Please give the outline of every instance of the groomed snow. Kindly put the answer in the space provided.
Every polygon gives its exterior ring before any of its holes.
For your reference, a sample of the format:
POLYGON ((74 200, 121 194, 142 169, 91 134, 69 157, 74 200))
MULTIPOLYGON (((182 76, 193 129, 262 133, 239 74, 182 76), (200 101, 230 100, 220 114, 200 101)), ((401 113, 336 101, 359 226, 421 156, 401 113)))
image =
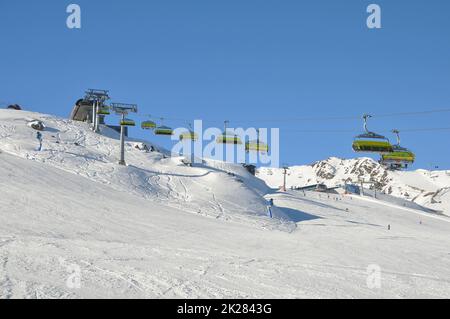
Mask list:
POLYGON ((107 136, 94 135, 85 125, 45 115, 1 110, 0 116, 0 298, 331 298, 450 298, 450 292, 450 222, 446 217, 427 214, 363 198, 305 192, 271 193, 270 189, 239 166, 214 162, 193 168, 183 166, 178 158, 163 158, 163 152, 146 153, 133 148, 138 141, 128 143, 128 167, 116 166, 118 141, 114 132, 104 131, 107 136), (44 152, 36 152, 35 132, 26 126, 26 118, 41 119, 49 129, 44 135, 44 152), (381 267, 381 288, 371 288, 367 285, 369 264, 381 267), (77 289, 66 285, 75 264, 81 271, 81 287, 77 289), (269 198, 275 199, 277 216, 273 221, 265 216, 265 207, 269 198))

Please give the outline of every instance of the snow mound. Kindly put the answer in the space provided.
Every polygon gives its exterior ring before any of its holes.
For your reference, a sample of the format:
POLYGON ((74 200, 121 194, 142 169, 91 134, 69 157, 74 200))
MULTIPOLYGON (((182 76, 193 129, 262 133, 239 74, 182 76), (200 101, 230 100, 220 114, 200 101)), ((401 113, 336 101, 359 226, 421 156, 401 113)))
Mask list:
POLYGON ((43 163, 89 179, 120 191, 126 192, 153 202, 208 217, 233 221, 243 221, 274 228, 290 229, 294 227, 278 209, 273 212, 277 218, 270 221, 267 217, 267 202, 264 197, 270 190, 265 184, 246 171, 242 166, 211 161, 192 167, 184 166, 182 157, 170 156, 169 152, 149 142, 131 138, 126 141, 126 161, 128 166, 124 167, 118 165, 120 145, 118 132, 102 125, 101 134, 96 134, 90 130, 88 124, 63 119, 53 116, 36 113, 0 110, 0 149, 9 154, 37 162, 43 163), (41 152, 36 151, 37 145, 36 132, 27 125, 30 119, 42 121, 47 127, 43 134, 43 148, 41 152))

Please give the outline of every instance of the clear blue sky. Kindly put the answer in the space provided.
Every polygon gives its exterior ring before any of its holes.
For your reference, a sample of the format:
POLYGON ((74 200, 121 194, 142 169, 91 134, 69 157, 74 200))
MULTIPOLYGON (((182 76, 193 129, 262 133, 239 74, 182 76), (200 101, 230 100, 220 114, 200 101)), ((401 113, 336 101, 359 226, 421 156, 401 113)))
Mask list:
MULTIPOLYGON (((142 1, 72 0, 82 7, 82 30, 69 30, 66 26, 66 6, 72 2, 62 0, 0 1, 0 103, 19 103, 32 110, 67 117, 74 103, 88 87, 109 89, 114 100, 139 104, 141 113, 191 121, 195 119, 222 119, 239 120, 241 126, 281 127, 281 162, 291 164, 304 164, 334 156, 349 158, 356 156, 351 149, 352 137, 362 131, 362 122, 355 120, 271 122, 267 119, 289 119, 307 117, 359 116, 364 113, 382 114, 450 108, 450 2, 446 0, 381 1, 343 0, 274 1, 270 0, 214 0, 142 1), (371 2, 382 6, 382 30, 369 30, 366 26, 366 8, 371 2), (348 130, 352 132, 328 133, 295 132, 291 130, 348 130)), ((403 144, 417 152, 416 168, 428 168, 433 164, 450 170, 449 131, 436 132, 411 132, 403 134, 403 144)), ((430 115, 374 119, 370 129, 384 133, 393 128, 404 129, 450 127, 450 112, 430 115)), ((167 146, 167 142, 137 128, 131 131, 134 136, 144 137, 167 146)), ((166 121, 171 126, 184 126, 181 121, 166 121)), ((216 121, 206 125, 223 125, 216 121)))

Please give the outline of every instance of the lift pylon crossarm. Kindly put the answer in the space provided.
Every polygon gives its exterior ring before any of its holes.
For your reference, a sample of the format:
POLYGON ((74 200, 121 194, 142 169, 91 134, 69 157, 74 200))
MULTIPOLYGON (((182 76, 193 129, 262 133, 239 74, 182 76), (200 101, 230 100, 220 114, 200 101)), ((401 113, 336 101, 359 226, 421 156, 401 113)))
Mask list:
POLYGON ((85 100, 90 101, 96 101, 103 102, 110 99, 109 95, 109 91, 107 90, 92 89, 88 89, 85 93, 85 100))
POLYGON ((88 89, 86 92, 86 94, 103 95, 107 95, 109 94, 109 90, 97 89, 88 89))

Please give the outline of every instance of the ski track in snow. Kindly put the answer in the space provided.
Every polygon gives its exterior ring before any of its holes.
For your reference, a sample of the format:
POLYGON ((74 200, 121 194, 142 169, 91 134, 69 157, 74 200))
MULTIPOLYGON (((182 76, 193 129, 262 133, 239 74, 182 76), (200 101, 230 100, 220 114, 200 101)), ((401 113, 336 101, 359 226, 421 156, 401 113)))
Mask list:
MULTIPOLYGON (((127 167, 117 166, 118 146, 117 133, 104 129, 104 136, 93 134, 86 125, 35 113, 0 110, 0 194, 0 298, 337 298, 450 298, 450 252, 449 225, 444 216, 436 216, 373 200, 337 194, 329 196, 312 192, 273 193, 264 183, 251 176, 241 166, 210 161, 192 168, 182 165, 179 158, 164 158, 166 151, 147 153, 134 148, 143 141, 127 141, 127 167), (36 152, 35 132, 26 126, 26 119, 41 118, 50 130, 44 133, 44 151, 36 152), (382 271, 382 288, 370 290, 367 285, 367 267, 373 264, 379 265, 382 271), (67 287, 68 265, 78 265, 81 270, 81 290, 67 287), (268 198, 274 198, 276 218, 272 220, 265 215, 268 198)), ((439 188, 446 187, 439 174, 439 188)), ((438 195, 443 198, 448 194, 444 190, 438 195)))

